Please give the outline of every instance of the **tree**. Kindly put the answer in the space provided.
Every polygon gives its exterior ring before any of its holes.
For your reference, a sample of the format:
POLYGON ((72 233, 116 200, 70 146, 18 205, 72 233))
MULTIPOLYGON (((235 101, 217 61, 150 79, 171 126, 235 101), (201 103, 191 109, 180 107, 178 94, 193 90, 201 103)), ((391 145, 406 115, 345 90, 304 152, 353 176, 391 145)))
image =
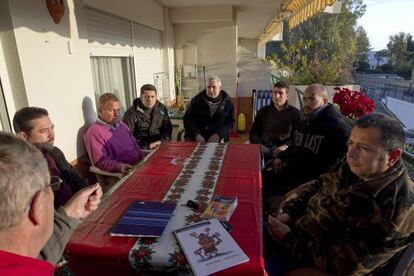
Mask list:
POLYGON ((356 37, 356 47, 357 59, 358 63, 362 64, 367 62, 368 60, 368 53, 371 49, 369 40, 367 34, 365 30, 362 26, 358 26, 355 33, 356 37))
POLYGON ((359 28, 360 40, 359 49, 357 49, 357 37, 356 26, 357 18, 363 15, 366 7, 361 0, 344 0, 341 14, 336 14, 320 13, 301 24, 289 32, 282 48, 282 55, 276 56, 276 63, 286 68, 289 68, 291 73, 289 81, 292 83, 307 84, 315 82, 319 82, 330 85, 336 85, 348 82, 352 79, 351 73, 358 59, 358 55, 359 51, 365 51, 370 46, 367 42, 365 30, 359 28), (292 60, 292 52, 296 58, 292 60))
POLYGON ((388 44, 387 43, 387 47, 389 51, 390 62, 396 67, 400 66, 407 63, 408 61, 409 53, 407 49, 407 42, 410 35, 403 32, 400 32, 400 33, 393 35, 390 36, 389 40, 390 40, 388 44))
POLYGON ((390 36, 390 40, 387 46, 389 53, 390 62, 394 67, 394 71, 400 76, 406 79, 409 79, 414 66, 414 44, 413 39, 411 34, 409 33, 400 32, 400 33, 390 36))
POLYGON ((375 53, 375 55, 374 55, 377 61, 377 63, 376 67, 378 68, 380 63, 383 59, 384 57, 388 57, 388 50, 384 49, 382 50, 380 50, 375 53))

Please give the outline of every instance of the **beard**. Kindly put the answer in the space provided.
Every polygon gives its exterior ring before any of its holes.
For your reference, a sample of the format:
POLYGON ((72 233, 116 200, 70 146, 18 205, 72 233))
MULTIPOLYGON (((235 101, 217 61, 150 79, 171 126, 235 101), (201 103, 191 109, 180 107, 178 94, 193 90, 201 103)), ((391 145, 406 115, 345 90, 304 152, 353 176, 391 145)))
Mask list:
POLYGON ((33 145, 37 148, 42 151, 44 150, 49 151, 53 149, 54 145, 53 141, 48 141, 50 142, 38 143, 30 143, 33 145))

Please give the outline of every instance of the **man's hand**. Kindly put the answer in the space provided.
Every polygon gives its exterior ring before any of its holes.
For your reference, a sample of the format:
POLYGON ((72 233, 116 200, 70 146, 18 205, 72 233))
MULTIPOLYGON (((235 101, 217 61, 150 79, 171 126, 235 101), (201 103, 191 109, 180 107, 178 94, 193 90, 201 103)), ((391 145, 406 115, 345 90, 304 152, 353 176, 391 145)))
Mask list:
POLYGON ((149 149, 153 149, 157 147, 163 143, 159 140, 158 140, 152 143, 150 143, 149 148, 149 149))
POLYGON ((86 187, 81 190, 74 195, 72 197, 63 207, 68 217, 80 220, 85 218, 97 209, 101 199, 103 192, 98 182, 96 184, 86 187))
POLYGON ((208 139, 207 143, 215 142, 216 143, 220 141, 220 136, 216 133, 215 133, 208 139))
POLYGON ((278 147, 276 147, 273 151, 273 155, 274 157, 278 155, 280 152, 284 151, 289 147, 286 145, 282 145, 278 147))
POLYGON ((121 166, 121 173, 125 174, 126 172, 127 174, 128 170, 133 169, 133 166, 129 165, 131 164, 122 163, 121 166))
POLYGON ((289 225, 291 221, 290 220, 290 215, 286 213, 279 213, 276 218, 277 218, 278 221, 284 224, 289 225))
POLYGON ((275 173, 275 174, 279 173, 282 169, 284 165, 283 161, 281 159, 277 158, 275 158, 272 163, 272 168, 275 173))
POLYGON ((276 218, 271 216, 269 216, 268 221, 268 230, 273 240, 277 241, 281 241, 285 236, 285 235, 291 231, 289 227, 285 224, 281 222, 276 218))
POLYGON ((262 153, 264 154, 268 154, 269 152, 269 148, 264 145, 260 144, 260 148, 262 153))
POLYGON ((199 134, 197 134, 195 138, 195 141, 201 144, 205 144, 206 143, 204 137, 199 134))

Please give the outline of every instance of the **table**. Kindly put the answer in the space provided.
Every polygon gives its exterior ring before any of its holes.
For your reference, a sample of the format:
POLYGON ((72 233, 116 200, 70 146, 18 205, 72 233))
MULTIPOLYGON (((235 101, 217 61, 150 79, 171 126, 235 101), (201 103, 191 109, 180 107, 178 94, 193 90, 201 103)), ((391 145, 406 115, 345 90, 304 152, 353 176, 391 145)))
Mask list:
MULTIPOLYGON (((132 202, 139 200, 161 201, 184 166, 185 159, 190 156, 197 144, 190 142, 169 142, 162 146, 116 190, 101 205, 97 211, 78 227, 71 239, 66 249, 65 255, 69 262, 71 269, 79 275, 131 275, 136 274, 129 263, 128 256, 131 249, 137 241, 137 238, 117 237, 111 237, 109 234, 113 226, 132 202)), ((260 165, 259 149, 258 145, 242 144, 228 144, 215 189, 214 194, 233 196, 238 196, 238 205, 230 221, 233 228, 231 235, 250 258, 249 262, 227 269, 216 274, 235 275, 264 275, 264 265, 262 247, 262 210, 260 165)))

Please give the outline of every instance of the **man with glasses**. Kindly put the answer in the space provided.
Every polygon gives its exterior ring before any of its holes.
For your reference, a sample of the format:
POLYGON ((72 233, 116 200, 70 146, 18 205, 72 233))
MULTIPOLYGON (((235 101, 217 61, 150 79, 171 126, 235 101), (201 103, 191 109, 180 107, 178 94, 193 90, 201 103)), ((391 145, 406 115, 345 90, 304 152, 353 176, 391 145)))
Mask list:
POLYGON ((56 189, 54 192, 55 197, 54 204, 55 208, 62 206, 77 192, 88 185, 88 184, 72 167, 66 159, 63 153, 58 147, 54 146, 55 135, 54 130, 54 125, 50 119, 48 111, 45 109, 37 107, 24 107, 16 112, 13 119, 13 126, 17 136, 38 148, 43 154, 47 162, 51 176, 55 177, 56 189), (56 181, 59 179, 63 181, 56 181))
POLYGON ((151 150, 159 146, 162 142, 171 140, 172 126, 167 109, 164 104, 163 104, 157 100, 157 92, 155 86, 150 84, 144 84, 140 90, 140 97, 134 100, 133 104, 125 113, 123 117, 123 121, 130 129, 137 142, 140 146, 142 148, 151 150))
POLYGON ((265 199, 273 195, 282 195, 301 184, 310 180, 329 170, 337 161, 343 157, 346 152, 346 144, 350 131, 350 127, 332 104, 328 103, 328 93, 326 88, 320 84, 314 84, 307 87, 304 92, 303 101, 303 117, 298 124, 292 141, 292 145, 277 155, 272 164, 272 170, 263 173, 263 193, 265 199))
POLYGON ((269 217, 269 232, 276 244, 265 242, 267 271, 281 276, 285 271, 275 271, 283 266, 288 270, 303 267, 307 267, 294 271, 293 275, 326 275, 320 272, 330 273, 328 275, 365 275, 370 274, 381 275, 390 274, 379 269, 394 256, 406 248, 414 238, 414 187, 401 158, 405 140, 405 133, 398 121, 381 114, 371 114, 358 120, 353 128, 349 138, 346 157, 331 171, 295 189, 282 206, 281 213, 269 217), (279 266, 274 266, 275 261, 280 261, 279 266))
POLYGON ((0 188, 1 192, 0 203, 0 275, 53 275, 53 266, 63 253, 63 249, 73 231, 74 222, 67 219, 76 220, 78 225, 80 221, 96 209, 102 193, 98 184, 86 188, 77 193, 64 207, 60 207, 62 212, 55 212, 53 207, 54 197, 51 187, 48 165, 41 152, 31 145, 12 135, 4 132, 0 132, 0 188), (51 256, 47 263, 36 259, 42 249, 48 253, 54 252, 59 256, 51 256), (55 241, 51 243, 53 236, 55 241))
POLYGON ((102 195, 102 190, 98 184, 87 186, 87 182, 73 169, 66 159, 62 151, 54 146, 54 126, 49 117, 47 110, 37 107, 25 107, 17 111, 13 119, 13 124, 17 137, 33 145, 41 151, 46 161, 49 171, 49 180, 54 196, 54 206, 56 210, 55 214, 53 235, 49 240, 42 251, 40 257, 47 260, 55 265, 61 257, 64 249, 75 228, 80 224, 80 219, 84 218, 96 209, 102 195))
POLYGON ((195 141, 202 144, 210 142, 229 142, 230 132, 235 124, 234 113, 234 106, 231 98, 222 88, 221 80, 218 76, 208 77, 207 85, 207 89, 203 90, 192 99, 190 104, 185 113, 184 117, 185 139, 188 141, 195 141))

